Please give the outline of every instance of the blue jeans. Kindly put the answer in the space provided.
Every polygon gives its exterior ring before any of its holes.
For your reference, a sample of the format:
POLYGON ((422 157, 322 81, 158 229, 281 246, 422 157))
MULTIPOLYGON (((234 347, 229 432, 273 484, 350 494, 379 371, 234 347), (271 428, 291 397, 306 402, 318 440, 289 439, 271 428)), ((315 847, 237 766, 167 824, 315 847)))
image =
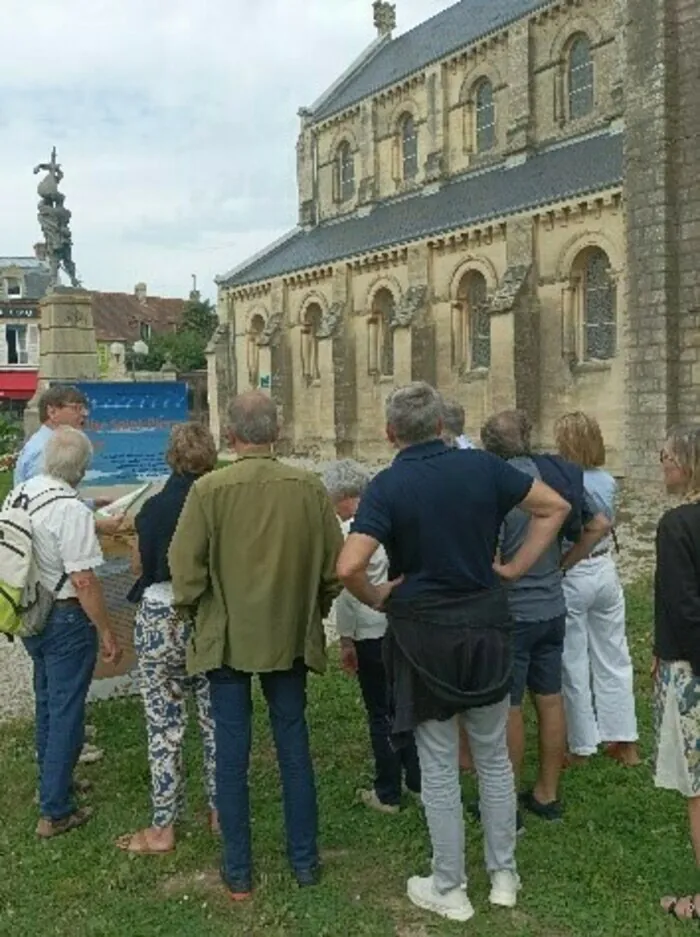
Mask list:
POLYGON ((382 803, 395 806, 400 804, 402 791, 402 779, 404 775, 407 788, 415 793, 420 793, 421 788, 419 760, 414 740, 396 752, 391 745, 391 721, 386 674, 382 654, 383 638, 356 640, 355 645, 358 663, 358 677, 365 706, 375 764, 375 777, 374 786, 377 796, 382 803))
POLYGON ((97 657, 98 641, 97 631, 78 604, 60 605, 56 604, 50 614, 45 629, 41 634, 24 639, 25 648, 33 660, 36 707, 36 749, 39 777, 41 815, 56 821, 68 816, 76 809, 72 788, 73 773, 84 741, 85 705, 97 657))
MULTIPOLYGON (((224 846, 222 876, 232 890, 250 890, 252 878, 252 857, 248 774, 252 732, 251 674, 223 668, 209 673, 212 708, 215 726, 217 802, 224 846)), ((305 714, 306 702, 306 668, 302 661, 297 661, 291 670, 258 674, 268 707, 282 783, 288 857, 294 872, 304 872, 314 869, 319 861, 317 844, 318 814, 314 772, 310 754, 308 731, 305 714)))

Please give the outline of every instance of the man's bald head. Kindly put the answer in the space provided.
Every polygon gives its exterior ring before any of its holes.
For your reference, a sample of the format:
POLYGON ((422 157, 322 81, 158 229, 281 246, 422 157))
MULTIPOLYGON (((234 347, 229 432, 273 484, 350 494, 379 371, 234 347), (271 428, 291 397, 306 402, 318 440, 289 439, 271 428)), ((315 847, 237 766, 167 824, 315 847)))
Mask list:
POLYGON ((277 440, 279 430, 276 404, 270 396, 258 391, 252 391, 236 396, 232 401, 229 411, 229 422, 230 430, 233 441, 244 445, 259 446, 271 445, 277 440))
POLYGON ((481 439, 485 450, 499 456, 504 459, 509 459, 529 454, 531 447, 531 440, 532 424, 526 413, 521 410, 506 410, 498 413, 489 418, 481 429, 481 439))

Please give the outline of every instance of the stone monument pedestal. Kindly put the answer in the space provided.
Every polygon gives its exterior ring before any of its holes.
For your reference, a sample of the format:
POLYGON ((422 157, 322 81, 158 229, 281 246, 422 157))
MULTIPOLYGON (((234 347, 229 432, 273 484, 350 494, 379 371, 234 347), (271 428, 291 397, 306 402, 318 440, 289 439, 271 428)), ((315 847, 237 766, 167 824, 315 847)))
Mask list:
POLYGON ((40 358, 37 391, 26 407, 24 418, 25 435, 29 436, 39 427, 38 400, 51 383, 72 384, 81 381, 99 380, 99 370, 95 332, 93 319, 91 294, 84 289, 69 287, 56 287, 40 301, 40 358))

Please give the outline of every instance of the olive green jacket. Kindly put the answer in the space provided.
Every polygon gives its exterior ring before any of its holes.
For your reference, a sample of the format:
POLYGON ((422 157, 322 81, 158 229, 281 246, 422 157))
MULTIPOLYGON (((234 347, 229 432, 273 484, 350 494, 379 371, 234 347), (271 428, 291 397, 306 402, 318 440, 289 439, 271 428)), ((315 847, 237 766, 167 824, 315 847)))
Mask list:
POLYGON ((295 660, 303 658, 309 668, 321 673, 327 664, 323 620, 341 589, 334 570, 344 538, 333 508, 321 481, 312 473, 283 465, 271 456, 241 456, 229 467, 213 472, 197 481, 190 491, 170 547, 169 557, 176 607, 196 609, 196 619, 188 650, 188 671, 194 674, 227 666, 247 673, 290 670, 295 660))

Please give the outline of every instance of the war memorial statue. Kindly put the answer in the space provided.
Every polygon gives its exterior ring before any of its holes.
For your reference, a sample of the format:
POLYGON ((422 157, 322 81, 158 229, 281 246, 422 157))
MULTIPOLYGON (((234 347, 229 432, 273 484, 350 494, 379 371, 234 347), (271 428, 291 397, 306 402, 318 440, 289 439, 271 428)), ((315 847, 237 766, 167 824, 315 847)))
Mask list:
POLYGON ((70 228, 71 213, 65 206, 65 197, 58 188, 64 177, 62 169, 56 158, 56 148, 53 147, 50 162, 37 165, 34 169, 35 175, 42 171, 47 172, 39 183, 37 191, 40 197, 38 208, 38 218, 45 241, 47 259, 50 265, 51 277, 50 290, 61 286, 60 271, 62 268, 68 276, 73 288, 80 288, 81 284, 77 276, 75 264, 72 257, 72 238, 70 228))

